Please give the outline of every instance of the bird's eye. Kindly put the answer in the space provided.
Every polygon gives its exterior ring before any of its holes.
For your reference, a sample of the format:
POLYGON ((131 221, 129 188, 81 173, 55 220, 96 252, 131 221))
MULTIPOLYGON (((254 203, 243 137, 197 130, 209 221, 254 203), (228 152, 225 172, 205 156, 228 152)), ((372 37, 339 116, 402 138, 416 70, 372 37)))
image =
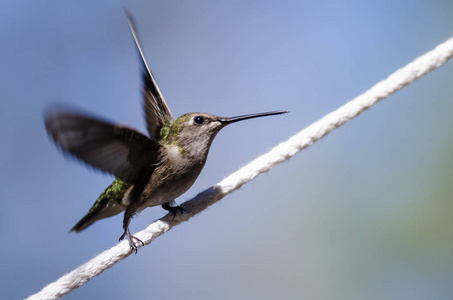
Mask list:
POLYGON ((203 124, 205 120, 202 116, 197 116, 195 117, 194 118, 194 122, 199 125, 203 124))

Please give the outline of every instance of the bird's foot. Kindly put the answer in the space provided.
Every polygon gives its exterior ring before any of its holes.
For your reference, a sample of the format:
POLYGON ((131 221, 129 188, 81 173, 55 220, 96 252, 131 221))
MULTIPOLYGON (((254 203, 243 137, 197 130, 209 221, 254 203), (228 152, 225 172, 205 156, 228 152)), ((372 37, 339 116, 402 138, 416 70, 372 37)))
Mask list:
POLYGON ((128 241, 132 251, 136 251, 135 252, 137 255, 138 248, 137 244, 141 244, 143 247, 144 245, 143 241, 138 238, 134 236, 130 233, 129 229, 126 229, 119 239, 119 241, 121 241, 127 236, 128 241))
POLYGON ((162 208, 168 211, 173 214, 173 218, 175 218, 178 213, 183 214, 185 213, 185 211, 182 207, 178 205, 176 206, 171 206, 168 201, 167 203, 162 204, 162 208))

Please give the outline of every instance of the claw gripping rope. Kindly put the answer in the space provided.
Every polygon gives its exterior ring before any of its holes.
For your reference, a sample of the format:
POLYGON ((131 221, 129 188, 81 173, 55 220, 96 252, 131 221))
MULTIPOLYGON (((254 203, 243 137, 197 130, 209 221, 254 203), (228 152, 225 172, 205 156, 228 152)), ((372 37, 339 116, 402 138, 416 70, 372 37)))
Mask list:
MULTIPOLYGON (((393 73, 389 77, 375 85, 367 91, 301 131, 286 141, 278 145, 266 154, 262 155, 212 187, 200 193, 195 197, 181 205, 186 213, 174 219, 168 215, 156 221, 143 230, 133 235, 143 241, 145 245, 180 223, 189 219, 262 173, 269 171, 272 167, 287 160, 300 151, 355 117, 379 101, 387 97, 447 62, 453 55, 453 37, 445 42, 393 73)), ((27 299, 57 299, 69 293, 133 253, 127 241, 124 241, 98 255, 94 258, 44 288, 36 294, 32 295, 27 299)))

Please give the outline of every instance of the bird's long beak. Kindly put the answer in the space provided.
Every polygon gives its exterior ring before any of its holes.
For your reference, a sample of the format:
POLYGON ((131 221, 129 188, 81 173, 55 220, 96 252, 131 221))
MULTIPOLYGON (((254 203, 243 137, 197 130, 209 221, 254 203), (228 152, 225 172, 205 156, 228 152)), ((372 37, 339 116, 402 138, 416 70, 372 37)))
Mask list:
POLYGON ((225 126, 232 123, 244 120, 249 119, 267 116, 283 114, 290 112, 288 111, 275 111, 271 112, 268 112, 251 114, 239 116, 232 117, 220 118, 217 120, 220 122, 225 126))

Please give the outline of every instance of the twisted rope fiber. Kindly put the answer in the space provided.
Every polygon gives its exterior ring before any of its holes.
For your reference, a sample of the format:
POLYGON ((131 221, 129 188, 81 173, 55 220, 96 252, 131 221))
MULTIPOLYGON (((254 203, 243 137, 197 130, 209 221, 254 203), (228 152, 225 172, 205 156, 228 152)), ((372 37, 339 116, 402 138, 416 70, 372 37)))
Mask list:
MULTIPOLYGON (((292 156, 350 120, 379 101, 414 81, 448 61, 453 55, 453 37, 395 72, 386 79, 378 83, 367 91, 298 133, 286 141, 276 146, 270 151, 254 160, 212 187, 200 193, 195 197, 181 205, 186 212, 174 219, 170 213, 134 235, 148 245, 152 240, 168 231, 174 226, 189 219, 262 173, 269 171, 272 167, 287 160, 292 156)), ((69 293, 131 254, 132 252, 126 240, 103 252, 71 272, 45 287, 38 293, 29 297, 28 299, 57 299, 69 293)))

